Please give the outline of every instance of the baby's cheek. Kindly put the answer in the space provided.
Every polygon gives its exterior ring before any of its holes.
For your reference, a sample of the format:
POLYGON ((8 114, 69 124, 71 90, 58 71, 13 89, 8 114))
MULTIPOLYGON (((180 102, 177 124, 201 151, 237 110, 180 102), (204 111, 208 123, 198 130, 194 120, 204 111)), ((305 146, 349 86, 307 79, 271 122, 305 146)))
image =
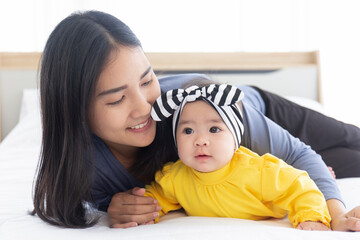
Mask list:
POLYGON ((182 144, 178 145, 177 146, 178 154, 180 159, 186 159, 186 148, 184 148, 182 144))

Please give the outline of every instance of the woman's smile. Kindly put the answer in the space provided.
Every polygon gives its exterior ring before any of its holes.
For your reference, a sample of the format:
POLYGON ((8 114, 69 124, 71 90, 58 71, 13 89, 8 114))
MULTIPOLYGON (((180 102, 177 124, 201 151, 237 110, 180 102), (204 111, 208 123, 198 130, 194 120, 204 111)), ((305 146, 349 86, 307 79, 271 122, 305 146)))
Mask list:
POLYGON ((139 124, 128 128, 131 132, 137 132, 135 133, 142 132, 143 132, 147 130, 151 126, 152 122, 151 118, 150 117, 144 122, 139 124))

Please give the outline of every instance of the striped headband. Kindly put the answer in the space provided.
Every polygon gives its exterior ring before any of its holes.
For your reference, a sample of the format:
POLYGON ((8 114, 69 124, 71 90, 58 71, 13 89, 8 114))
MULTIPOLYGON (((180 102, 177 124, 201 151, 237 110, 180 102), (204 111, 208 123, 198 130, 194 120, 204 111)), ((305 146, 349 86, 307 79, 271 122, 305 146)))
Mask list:
POLYGON ((203 87, 194 86, 184 89, 176 89, 168 91, 159 96, 152 107, 151 116, 155 121, 161 121, 173 115, 172 125, 173 129, 173 136, 176 145, 176 133, 177 127, 181 114, 183 108, 187 102, 192 102, 198 100, 202 100, 214 107, 233 135, 238 149, 240 146, 242 134, 244 130, 242 115, 240 110, 236 103, 243 99, 244 93, 236 87, 225 84, 217 85, 219 84, 213 84, 203 87))

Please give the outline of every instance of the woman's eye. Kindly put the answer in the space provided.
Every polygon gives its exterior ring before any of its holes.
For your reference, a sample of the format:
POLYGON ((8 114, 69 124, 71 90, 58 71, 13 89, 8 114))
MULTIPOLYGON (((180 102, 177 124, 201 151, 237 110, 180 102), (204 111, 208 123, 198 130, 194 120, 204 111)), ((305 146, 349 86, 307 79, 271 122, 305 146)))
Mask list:
POLYGON ((124 100, 124 96, 122 96, 120 100, 114 101, 116 102, 107 103, 107 105, 115 105, 119 104, 124 100))
POLYGON ((211 133, 216 133, 220 131, 220 128, 216 127, 211 127, 209 131, 211 133))
POLYGON ((185 128, 184 131, 185 134, 192 134, 194 131, 190 128, 185 128))
POLYGON ((142 86, 147 86, 151 84, 153 80, 151 78, 150 80, 145 82, 145 83, 142 84, 142 86))

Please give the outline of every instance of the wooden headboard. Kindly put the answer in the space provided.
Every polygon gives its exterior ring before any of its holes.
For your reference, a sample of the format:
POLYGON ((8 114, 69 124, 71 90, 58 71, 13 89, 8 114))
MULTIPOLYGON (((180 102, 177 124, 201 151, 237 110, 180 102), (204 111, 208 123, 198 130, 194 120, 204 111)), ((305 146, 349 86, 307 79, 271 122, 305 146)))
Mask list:
MULTIPOLYGON (((305 69, 309 68, 313 69, 312 73, 315 83, 311 83, 316 87, 311 96, 315 100, 321 103, 321 89, 319 57, 318 51, 310 51, 308 52, 186 52, 178 53, 174 52, 170 53, 150 52, 146 54, 153 68, 158 75, 166 75, 180 73, 197 72, 206 73, 229 83, 241 84, 264 85, 259 87, 268 88, 278 85, 282 86, 278 93, 283 95, 289 92, 289 96, 295 94, 289 90, 293 85, 294 91, 298 88, 288 75, 280 82, 276 82, 281 77, 273 73, 286 69, 305 69), (242 82, 238 80, 240 75, 249 81, 242 82), (272 75, 271 79, 266 81, 265 75, 272 75), (261 74, 256 79, 252 78, 254 74, 261 74)), ((24 88, 36 88, 38 84, 38 71, 41 54, 37 52, 27 53, 0 53, 0 140, 16 125, 19 114, 21 94, 24 88)), ((293 75, 300 78, 298 85, 303 84, 298 72, 293 75)), ((277 92, 277 89, 268 89, 277 92)))

